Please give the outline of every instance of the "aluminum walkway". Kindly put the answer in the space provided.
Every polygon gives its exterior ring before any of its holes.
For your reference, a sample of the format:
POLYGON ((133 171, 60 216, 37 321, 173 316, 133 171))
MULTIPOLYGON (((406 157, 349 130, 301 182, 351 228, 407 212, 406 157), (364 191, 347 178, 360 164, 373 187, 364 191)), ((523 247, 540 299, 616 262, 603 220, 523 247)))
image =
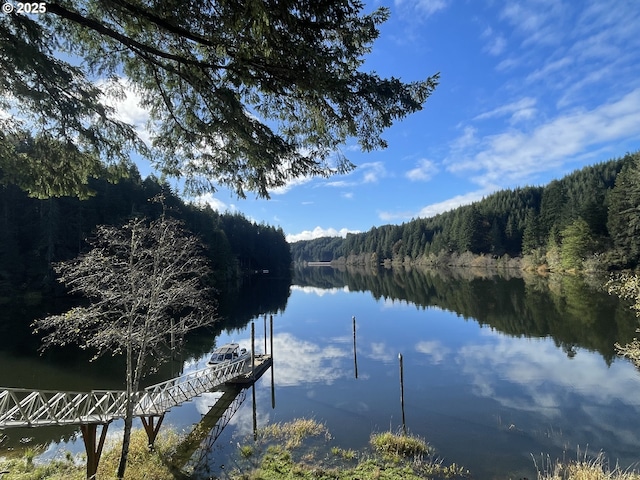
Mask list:
MULTIPOLYGON (((23 427, 84 424, 105 424, 125 416, 126 391, 116 391, 66 392, 0 387, 0 429, 23 427)), ((133 393, 135 403, 133 416, 158 416, 178 405, 204 393, 215 389, 226 383, 239 377, 244 378, 252 372, 252 364, 257 369, 264 363, 270 363, 270 355, 256 355, 253 363, 250 356, 227 363, 206 368, 148 387, 144 390, 133 393)))

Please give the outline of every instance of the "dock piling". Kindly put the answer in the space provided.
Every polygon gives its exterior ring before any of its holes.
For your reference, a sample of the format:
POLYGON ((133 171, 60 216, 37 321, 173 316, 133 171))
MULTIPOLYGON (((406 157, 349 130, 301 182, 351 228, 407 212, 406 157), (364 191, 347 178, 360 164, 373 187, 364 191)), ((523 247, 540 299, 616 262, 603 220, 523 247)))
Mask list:
POLYGON ((354 361, 354 365, 355 377, 357 380, 358 376, 357 357, 356 340, 356 317, 354 316, 352 317, 353 329, 353 341, 354 361))
POLYGON ((407 432, 406 429, 405 413, 404 402, 404 386, 403 363, 403 357, 400 352, 398 356, 399 358, 400 381, 401 397, 401 401, 402 423, 403 433, 405 436, 407 432))

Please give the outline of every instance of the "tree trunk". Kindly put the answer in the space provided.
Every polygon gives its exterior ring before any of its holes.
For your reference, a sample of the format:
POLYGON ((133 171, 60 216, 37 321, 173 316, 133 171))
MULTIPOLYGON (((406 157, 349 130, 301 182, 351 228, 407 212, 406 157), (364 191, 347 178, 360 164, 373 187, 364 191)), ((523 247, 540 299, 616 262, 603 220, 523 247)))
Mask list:
POLYGON ((121 454, 117 474, 117 479, 122 480, 124 477, 129 450, 133 417, 133 410, 134 402, 132 397, 133 393, 132 362, 132 346, 130 341, 127 341, 127 372, 126 393, 127 391, 126 408, 124 422, 124 430, 121 454))

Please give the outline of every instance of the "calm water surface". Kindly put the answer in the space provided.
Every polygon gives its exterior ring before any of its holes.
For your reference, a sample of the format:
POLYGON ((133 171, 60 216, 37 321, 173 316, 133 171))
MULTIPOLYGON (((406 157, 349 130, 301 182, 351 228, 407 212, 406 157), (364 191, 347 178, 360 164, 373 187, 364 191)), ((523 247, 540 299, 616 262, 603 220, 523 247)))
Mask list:
MULTIPOLYGON (((285 305, 273 314, 275 332, 273 337, 275 404, 273 409, 270 370, 255 386, 257 426, 309 416, 325 423, 334 437, 333 444, 346 448, 365 448, 371 433, 402 428, 398 354, 403 354, 406 429, 425 438, 445 461, 467 466, 475 479, 536 477, 534 458, 540 466, 542 458, 572 458, 587 453, 605 452, 611 461, 627 468, 640 458, 640 375, 627 361, 615 358, 612 343, 631 339, 636 321, 625 306, 575 279, 562 281, 444 278, 383 272, 376 279, 314 272, 296 279, 285 305), (353 315, 356 319, 356 347, 354 353, 353 315)), ((238 444, 251 436, 253 425, 252 391, 205 460, 215 475, 232 467, 238 444)), ((207 394, 169 412, 164 423, 186 430, 208 411, 217 394, 207 394)), ((250 346, 249 326, 225 330, 216 340, 217 344, 235 341, 246 347, 250 346)), ((184 372, 204 367, 208 356, 200 353, 184 363, 184 372)), ((80 441, 53 442, 48 456, 62 449, 81 449, 80 441)), ((257 350, 264 350, 263 316, 256 318, 257 350)))

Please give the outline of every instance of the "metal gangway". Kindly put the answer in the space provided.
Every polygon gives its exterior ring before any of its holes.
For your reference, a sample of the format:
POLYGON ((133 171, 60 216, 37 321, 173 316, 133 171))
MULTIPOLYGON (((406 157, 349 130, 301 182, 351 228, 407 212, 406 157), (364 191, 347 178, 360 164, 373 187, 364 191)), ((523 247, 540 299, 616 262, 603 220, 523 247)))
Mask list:
MULTIPOLYGON (((88 392, 66 392, 46 390, 35 391, 22 388, 8 388, 0 387, 0 429, 60 425, 80 425, 87 456, 87 479, 95 478, 109 424, 114 420, 124 418, 126 414, 127 391, 95 390, 88 392), (99 439, 98 426, 102 426, 99 439)), ((168 410, 204 393, 222 388, 226 383, 249 384, 255 382, 272 363, 271 355, 251 355, 201 369, 132 393, 130 398, 134 401, 133 414, 141 419, 149 440, 149 445, 153 445, 165 415, 168 410)))
MULTIPOLYGON (((22 388, 0 388, 0 429, 8 428, 82 424, 104 424, 125 417, 127 391, 105 390, 95 390, 88 392, 65 392, 46 390, 35 391, 22 388)), ((179 405, 195 397, 212 390, 235 378, 250 372, 252 363, 251 355, 236 360, 198 370, 158 384, 150 386, 140 391, 132 393, 132 399, 134 403, 134 416, 158 416, 179 405)))

